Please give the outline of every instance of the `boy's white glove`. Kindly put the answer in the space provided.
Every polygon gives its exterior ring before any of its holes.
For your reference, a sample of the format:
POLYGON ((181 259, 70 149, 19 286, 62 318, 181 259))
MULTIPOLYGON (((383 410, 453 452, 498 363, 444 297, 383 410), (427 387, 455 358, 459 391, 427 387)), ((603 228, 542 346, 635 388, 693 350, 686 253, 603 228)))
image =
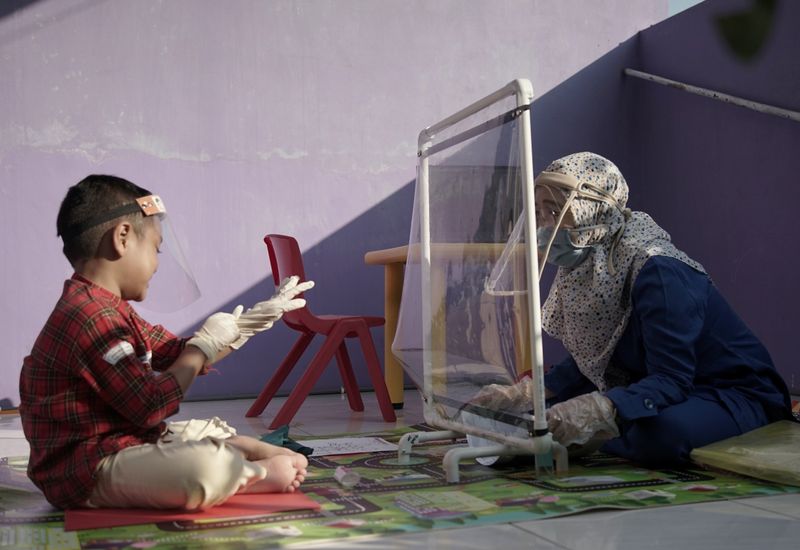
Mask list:
POLYGON ((272 297, 268 300, 257 303, 239 316, 237 322, 241 336, 231 344, 231 348, 238 349, 243 346, 251 336, 268 329, 287 312, 305 307, 306 301, 296 296, 314 287, 314 281, 307 281, 299 283, 299 276, 292 276, 283 280, 272 297))
POLYGON ((552 433, 555 440, 565 446, 576 444, 584 444, 596 436, 609 439, 620 435, 615 418, 616 412, 613 402, 609 398, 596 391, 578 396, 552 406, 547 412, 548 428, 552 433))
POLYGON ((533 386, 531 378, 527 377, 512 385, 494 384, 488 385, 481 389, 468 403, 497 411, 520 412, 528 411, 533 408, 533 386))
POLYGON ((237 321, 244 307, 240 305, 236 307, 233 313, 218 312, 210 316, 193 336, 187 341, 187 345, 192 345, 198 348, 206 355, 208 363, 214 363, 218 353, 238 340, 240 336, 240 331, 237 321))

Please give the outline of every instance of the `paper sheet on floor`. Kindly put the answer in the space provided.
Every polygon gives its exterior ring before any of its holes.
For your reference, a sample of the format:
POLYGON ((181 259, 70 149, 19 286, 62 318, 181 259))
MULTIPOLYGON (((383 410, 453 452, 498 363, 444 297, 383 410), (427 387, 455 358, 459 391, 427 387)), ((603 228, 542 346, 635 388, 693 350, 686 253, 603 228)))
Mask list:
POLYGON ((393 451, 397 450, 397 445, 389 442, 379 437, 342 437, 338 438, 302 440, 303 445, 310 447, 314 449, 313 456, 320 456, 341 455, 372 452, 393 451))

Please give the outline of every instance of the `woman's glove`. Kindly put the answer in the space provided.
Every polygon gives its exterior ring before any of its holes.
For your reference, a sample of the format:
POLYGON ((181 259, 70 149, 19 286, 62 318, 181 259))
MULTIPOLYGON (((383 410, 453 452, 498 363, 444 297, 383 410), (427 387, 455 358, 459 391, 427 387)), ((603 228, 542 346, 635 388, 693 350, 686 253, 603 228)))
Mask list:
POLYGON ((207 363, 213 363, 220 351, 230 346, 240 338, 240 331, 237 320, 243 310, 243 306, 237 306, 233 313, 227 313, 221 312, 211 315, 194 335, 194 336, 187 341, 187 345, 192 345, 200 349, 207 358, 207 363))
POLYGON ((547 412, 548 428, 552 433, 555 440, 565 446, 576 444, 584 444, 596 436, 608 439, 619 436, 619 430, 615 420, 616 412, 613 402, 598 391, 578 396, 552 406, 547 412))
POLYGON ((314 281, 299 282, 299 277, 293 276, 283 280, 273 296, 268 300, 257 303, 239 316, 236 321, 240 332, 239 338, 231 344, 232 349, 240 349, 253 335, 271 328, 276 321, 280 319, 285 312, 305 307, 306 303, 304 299, 295 297, 314 287, 314 281))
POLYGON ((470 399, 469 404, 475 405, 498 411, 519 412, 527 411, 533 409, 533 386, 531 378, 527 377, 513 385, 493 384, 488 385, 481 389, 474 397, 470 399))

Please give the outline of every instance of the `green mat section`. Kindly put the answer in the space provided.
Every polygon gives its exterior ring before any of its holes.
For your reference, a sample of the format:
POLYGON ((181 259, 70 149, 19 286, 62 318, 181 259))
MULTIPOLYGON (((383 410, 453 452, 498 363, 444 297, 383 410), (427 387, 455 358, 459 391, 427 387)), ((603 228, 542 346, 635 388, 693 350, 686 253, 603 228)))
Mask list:
MULTIPOLYGON (((320 512, 294 512, 221 521, 176 522, 75 532, 63 532, 63 515, 50 507, 25 476, 26 458, 0 459, 0 547, 61 549, 224 548, 250 549, 299 545, 326 540, 340 540, 368 535, 389 536, 395 534, 550 518, 602 508, 633 509, 800 492, 800 488, 774 484, 726 473, 700 470, 647 470, 610 456, 598 453, 572 462, 567 475, 534 477, 532 465, 520 464, 499 470, 465 462, 461 465, 461 484, 447 485, 440 460, 450 446, 450 442, 415 447, 411 466, 398 466, 395 452, 311 458, 310 475, 301 490, 323 505, 320 512), (348 491, 333 479, 334 468, 343 464, 359 472, 362 482, 348 491)), ((395 442, 409 429, 373 434, 395 442)))

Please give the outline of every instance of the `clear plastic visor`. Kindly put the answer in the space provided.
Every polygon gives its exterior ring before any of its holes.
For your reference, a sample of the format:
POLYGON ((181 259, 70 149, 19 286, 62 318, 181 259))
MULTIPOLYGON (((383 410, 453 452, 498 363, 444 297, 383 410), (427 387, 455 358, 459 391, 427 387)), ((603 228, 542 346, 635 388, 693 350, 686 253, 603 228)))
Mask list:
POLYGON ((175 312, 191 304, 200 297, 201 292, 185 255, 180 241, 167 214, 160 213, 153 216, 153 221, 161 233, 161 243, 159 247, 158 266, 157 271, 150 280, 146 297, 140 304, 144 308, 153 311, 167 313, 175 312))
POLYGON ((562 218, 562 213, 567 201, 567 194, 562 190, 546 185, 537 185, 535 188, 535 208, 536 224, 537 228, 548 227, 555 229, 561 227, 574 227, 574 219, 568 207, 562 218))
POLYGON ((168 217, 164 203, 158 195, 149 195, 135 200, 148 223, 152 222, 156 230, 160 231, 159 259, 157 271, 150 280, 146 296, 142 303, 142 307, 154 311, 170 313, 183 308, 197 300, 201 294, 178 237, 168 217))

